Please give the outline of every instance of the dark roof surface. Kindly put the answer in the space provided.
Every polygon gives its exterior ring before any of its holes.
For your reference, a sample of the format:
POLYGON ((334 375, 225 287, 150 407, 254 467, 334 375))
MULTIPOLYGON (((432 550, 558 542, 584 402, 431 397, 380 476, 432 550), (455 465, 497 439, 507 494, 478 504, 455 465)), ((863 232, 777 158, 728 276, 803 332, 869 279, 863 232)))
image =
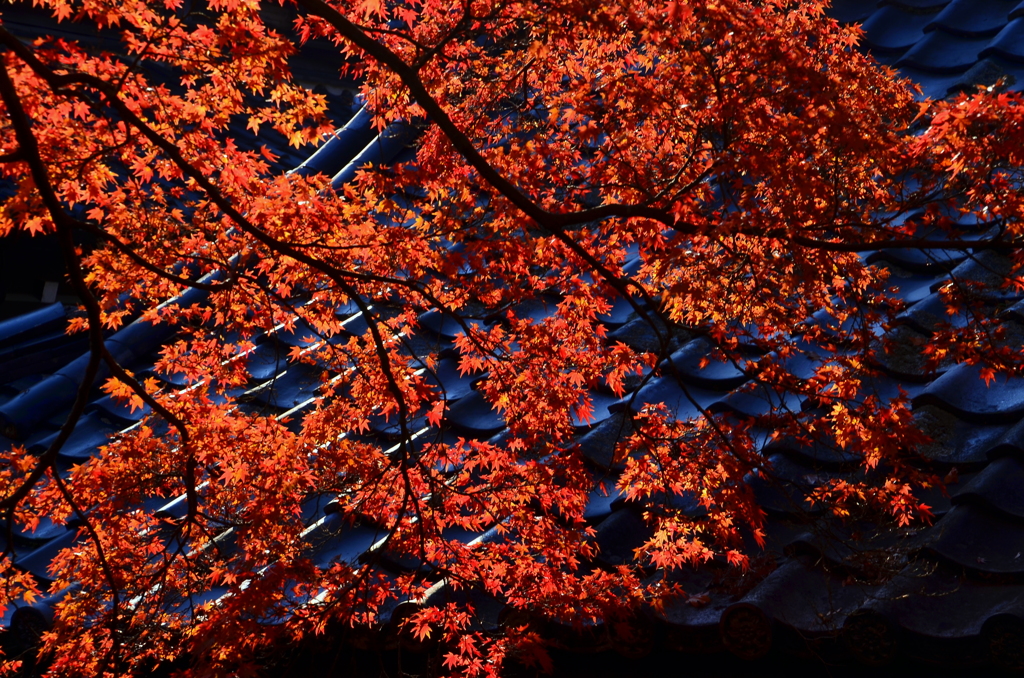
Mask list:
POLYGON ((925 97, 942 98, 957 91, 973 91, 979 85, 989 86, 1004 78, 1008 88, 1017 91, 1024 87, 1024 4, 1015 0, 835 0, 830 15, 845 23, 861 23, 864 32, 862 44, 882 63, 896 67, 902 74, 920 85, 925 97))
MULTIPOLYGON (((901 296, 911 305, 889 333, 899 350, 880 357, 885 373, 872 388, 893 396, 899 386, 912 395, 915 417, 935 441, 923 451, 938 472, 949 473, 949 498, 938 491, 922 499, 932 506, 937 519, 930 528, 881 533, 858 541, 817 516, 804 501, 807 491, 826 477, 854 478, 864 471, 837 451, 773 442, 770 451, 775 480, 755 473, 748 478, 769 517, 764 571, 738 580, 713 569, 679 574, 681 584, 694 595, 635 625, 631 640, 602 627, 590 634, 549 627, 566 645, 589 649, 613 647, 628 656, 642 654, 657 641, 669 650, 707 652, 725 649, 744 659, 762 657, 772 648, 877 666, 899 655, 926 662, 968 664, 985 661, 1024 671, 1024 379, 1000 377, 988 388, 975 367, 958 364, 928 375, 919 370, 922 347, 938 322, 951 322, 937 291, 951 276, 976 280, 1008 266, 1002 254, 990 251, 960 252, 937 258, 914 249, 863 253, 867 261, 889 267, 901 296), (898 573, 887 580, 878 576, 882 570, 898 573)), ((841 20, 864 22, 866 47, 935 96, 1006 77, 1009 88, 1024 88, 1024 3, 1013 0, 919 0, 885 3, 839 0, 833 14, 841 20)), ((602 551, 593 567, 615 567, 649 536, 638 509, 613 490, 619 471, 611 453, 626 427, 625 408, 663 400, 685 417, 698 404, 713 411, 753 417, 767 410, 778 395, 743 389, 746 376, 730 364, 701 362, 711 349, 705 338, 681 336, 670 361, 677 376, 656 376, 632 400, 594 391, 595 420, 579 427, 579 444, 590 462, 596 485, 587 513, 602 551)), ((58 303, 0 323, 0 444, 44 450, 65 418, 81 371, 84 339, 64 335, 65 308, 58 303)), ((285 356, 310 333, 299 328, 262 335, 248 360, 254 380, 240 397, 244 407, 299 419, 316 400, 320 377, 311 367, 286 363, 285 356)), ((458 371, 453 340, 460 327, 433 311, 422 316, 420 340, 445 356, 432 376, 447 391, 449 435, 485 440, 501 435, 505 422, 458 371)), ((388 145, 372 144, 368 116, 357 112, 342 131, 303 165, 346 181, 361 163, 388 160, 405 147, 404 129, 388 145)), ((383 536, 375 527, 336 524, 330 507, 313 501, 307 508, 314 562, 356 561, 383 536)), ((110 436, 133 426, 145 412, 132 412, 98 393, 59 457, 64 470, 90 456, 110 436)), ((155 377, 171 388, 184 386, 179 377, 151 369, 171 329, 135 323, 109 337, 109 347, 136 374, 155 377)), ((47 583, 50 559, 76 539, 76 526, 44 525, 14 534, 17 565, 47 583)), ((641 348, 656 343, 650 328, 622 305, 604 319, 610 339, 641 348)), ((1024 337, 1024 295, 992 290, 991 309, 1011 337, 1024 337)), ((26 643, 51 612, 45 603, 9 610, 2 624, 26 643)), ((379 419, 367 436, 386 448, 394 444, 392 424, 379 419)), ((418 569, 422 564, 383 554, 378 566, 393 573, 418 569)), ((358 312, 340 308, 347 332, 359 335, 366 327, 358 312)), ((181 515, 183 502, 175 500, 145 507, 181 515)), ((486 625, 496 625, 500 604, 481 605, 486 625)), ((469 541, 501 538, 493 531, 452 536, 469 541)), ((533 315, 541 319, 555 310, 538 303, 533 315)))

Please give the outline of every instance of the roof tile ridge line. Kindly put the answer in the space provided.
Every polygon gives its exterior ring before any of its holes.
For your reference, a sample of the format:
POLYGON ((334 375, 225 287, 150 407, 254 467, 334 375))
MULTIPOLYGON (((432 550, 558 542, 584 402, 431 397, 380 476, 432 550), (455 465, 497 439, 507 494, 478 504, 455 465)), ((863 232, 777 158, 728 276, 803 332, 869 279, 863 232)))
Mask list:
POLYGON ((336 192, 356 178, 356 172, 369 166, 380 166, 391 163, 421 132, 421 125, 419 120, 408 121, 397 120, 389 124, 376 135, 331 178, 331 186, 336 192))
MULTIPOLYGON (((64 368, 25 391, 0 409, 0 427, 9 432, 16 423, 11 421, 6 410, 8 405, 17 401, 31 413, 46 411, 45 415, 35 418, 33 426, 50 416, 51 411, 61 409, 65 404, 62 398, 54 398, 54 391, 66 390, 69 385, 76 387, 82 375, 64 374, 65 370, 74 373, 82 370, 70 369, 78 363, 87 364, 90 355, 87 353, 64 368), (40 407, 44 405, 49 406, 56 401, 56 407, 40 407)), ((131 345, 137 347, 141 338, 146 348, 140 351, 129 351, 129 355, 134 357, 139 353, 146 353, 176 331, 173 325, 159 325, 153 324, 148 329, 142 325, 143 318, 139 318, 107 339, 106 343, 115 342, 114 355, 119 358, 131 345)), ((330 144, 335 141, 335 147, 328 151, 327 160, 337 162, 337 155, 344 155, 351 165, 349 148, 353 142, 352 137, 360 131, 355 127, 363 125, 364 121, 359 116, 366 110, 364 105, 353 117, 350 121, 308 159, 286 174, 298 172, 304 177, 308 172, 300 172, 305 167, 309 167, 314 173, 318 170, 307 165, 330 144), (347 129, 351 132, 339 139, 339 135, 347 129)), ((397 134, 387 131, 396 125, 391 125, 378 136, 370 140, 361 153, 356 154, 356 160, 372 150, 384 155, 388 153, 389 147, 395 146, 395 142, 390 139, 396 136, 400 137, 402 145, 395 148, 397 152, 408 140, 408 132, 415 129, 404 123, 399 123, 397 134), (383 150, 377 150, 374 145, 382 146, 383 150)), ((159 305, 157 310, 173 304, 195 303, 208 296, 209 291, 199 288, 191 288, 182 294, 159 305)), ((198 282, 206 283, 215 281, 223 277, 223 271, 217 270, 202 277, 198 282)), ((176 498, 158 510, 165 510, 181 498, 176 498)), ((282 418, 302 406, 301 405, 277 417, 282 418)), ((37 606, 33 605, 23 608, 35 611, 37 606)), ((368 114, 365 118, 365 125, 369 125, 368 114)), ((45 603, 51 599, 47 598, 42 607, 47 607, 45 603)))
POLYGON ((314 153, 296 167, 286 172, 286 175, 296 174, 300 176, 307 176, 321 172, 334 172, 355 157, 373 139, 372 124, 372 117, 365 103, 342 127, 334 131, 324 144, 314 151, 314 153))
MULTIPOLYGON (((83 377, 90 353, 86 353, 24 391, 0 407, 0 432, 11 438, 18 439, 25 437, 37 425, 54 415, 73 401, 75 390, 83 377)), ((142 318, 138 318, 105 340, 118 362, 131 360, 152 350, 172 335, 176 330, 175 325, 167 324, 144 326, 142 318)), ((173 304, 196 304, 208 296, 208 291, 197 288, 191 288, 183 293, 160 304, 157 309, 173 304)), ((218 270, 203 276, 198 282, 203 283, 215 281, 223 277, 223 271, 218 270)), ((357 126, 363 124, 363 108, 341 129, 342 133, 354 120, 357 126)), ((286 174, 298 171, 330 144, 330 140, 299 166, 286 174)), ((97 376, 97 381, 109 373, 109 369, 103 366, 97 376)), ((370 123, 367 116, 365 122, 370 123)))
POLYGON ((0 320, 0 347, 6 349, 15 346, 35 333, 40 326, 66 319, 66 313, 62 302, 55 301, 50 304, 23 314, 0 320))
MULTIPOLYGON (((32 428, 54 415, 73 401, 75 391, 84 375, 91 353, 88 351, 39 382, 28 388, 0 407, 0 429, 8 436, 16 439, 26 436, 32 428)), ((108 349, 119 362, 130 362, 147 353, 178 331, 176 325, 163 323, 157 324, 141 316, 105 340, 108 349)), ((193 288, 160 304, 157 308, 161 309, 173 304, 184 304, 191 305, 200 301, 209 294, 204 290, 193 288)), ((211 282, 223 277, 222 271, 214 271, 201 278, 199 282, 211 282)), ((110 373, 104 366, 97 375, 97 381, 110 373)))

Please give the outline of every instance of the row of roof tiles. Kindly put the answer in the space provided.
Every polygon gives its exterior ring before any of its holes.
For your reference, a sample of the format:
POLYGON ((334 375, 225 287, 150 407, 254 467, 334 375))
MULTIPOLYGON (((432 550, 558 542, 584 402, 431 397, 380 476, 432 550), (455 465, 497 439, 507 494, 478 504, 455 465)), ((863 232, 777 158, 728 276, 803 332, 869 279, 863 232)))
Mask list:
MULTIPOLYGON (((925 659, 945 658, 949 640, 960 641, 958 661, 989 657, 1009 667, 1017 666, 1024 619, 1024 381, 1004 378, 988 389, 971 366, 959 365, 927 374, 907 368, 936 322, 950 322, 935 292, 951 275, 968 278, 993 269, 992 252, 965 253, 941 266, 917 251, 866 254, 869 261, 902 269, 892 280, 910 307, 892 333, 908 355, 887 364, 890 382, 876 385, 879 392, 894 393, 896 384, 912 394, 915 414, 936 441, 925 451, 939 467, 964 469, 949 495, 929 497, 938 519, 932 528, 916 533, 875 535, 879 543, 853 541, 807 509, 806 494, 825 477, 853 477, 862 472, 836 451, 775 442, 770 450, 772 473, 747 477, 769 517, 769 551, 779 567, 745 590, 711 570, 679 574, 694 597, 671 604, 652 621, 664 629, 667 645, 680 649, 725 647, 742 657, 756 658, 786 639, 846 639, 845 651, 870 664, 884 661, 900 651, 925 659), (886 583, 872 583, 871 568, 884 567, 903 569, 886 583)), ((586 516, 596 528, 600 553, 593 567, 613 567, 630 558, 648 530, 634 505, 611 490, 618 473, 612 447, 628 428, 625 410, 649 402, 667 401, 681 417, 696 413, 694 402, 714 412, 751 416, 783 403, 798 409, 804 404, 787 394, 745 386, 747 376, 731 364, 703 360, 712 348, 705 339, 682 336, 662 374, 625 399, 595 391, 595 420, 579 423, 581 449, 591 462, 596 484, 586 516)), ((18 441, 38 450, 48 445, 71 402, 62 394, 75 384, 75 360, 84 351, 80 339, 63 335, 64 309, 58 304, 0 325, 0 414, 8 446, 18 441)), ((253 380, 243 395, 248 405, 283 414, 313 403, 321 380, 318 369, 286 362, 287 348, 305 343, 308 328, 263 337, 247 360, 253 380)), ((445 353, 432 377, 447 393, 449 433, 484 439, 502 435, 504 421, 473 388, 473 380, 460 375, 451 342, 459 327, 435 312, 421 316, 421 330, 445 353)), ((966 22, 959 34, 945 27, 962 3, 902 3, 882 7, 848 2, 839 11, 859 5, 875 25, 891 22, 878 36, 894 34, 903 16, 930 17, 918 30, 964 38, 963 29, 993 36, 975 55, 992 46, 1017 18, 1015 3, 988 2, 990 20, 966 22)), ((375 526, 342 524, 321 500, 308 505, 310 555, 318 564, 365 559, 382 535, 375 526)), ((60 455, 65 470, 91 456, 108 437, 133 425, 141 415, 98 395, 60 455)), ((77 539, 75 526, 44 524, 34 532, 16 532, 17 565, 47 582, 49 564, 57 552, 77 539)), ((338 176, 369 146, 365 122, 357 115, 352 124, 304 164, 303 168, 338 176)), ((162 328, 134 325, 110 338, 125 345, 124 362, 137 371, 145 371, 168 336, 162 328)), ((656 343, 650 328, 621 309, 606 320, 610 338, 642 347, 656 343)), ((8 612, 3 625, 29 629, 48 614, 46 604, 8 612)), ((650 639, 641 634, 632 647, 605 627, 590 642, 639 653, 650 639)), ((1024 324, 1024 301, 1002 299, 1004 325, 1024 324)), ((373 561, 391 573, 421 568, 421 564, 389 556, 373 561)), ((385 447, 392 445, 394 431, 382 420, 367 434, 385 447)), ((451 535, 463 541, 500 538, 494 531, 451 535)), ((358 314, 346 315, 352 333, 365 329, 358 314)), ((548 628, 571 642, 583 643, 579 633, 548 628)), ((176 502, 159 502, 146 510, 175 512, 176 502)), ((184 384, 173 375, 153 373, 171 388, 184 384)), ((540 304, 532 313, 539 320, 555 310, 540 304)))
POLYGON ((1024 87, 1024 5, 1014 0, 899 0, 876 2, 872 0, 836 0, 829 13, 843 23, 861 23, 864 33, 862 45, 881 62, 894 66, 906 77, 921 85, 925 96, 940 98, 957 91, 973 91, 978 85, 991 86, 1003 77, 1009 89, 1017 90, 1024 87))
MULTIPOLYGON (((926 423, 941 421, 950 433, 933 446, 935 460, 980 470, 964 474, 950 501, 937 497, 937 525, 906 543, 907 552, 932 554, 935 563, 951 564, 980 575, 1024 575, 1024 507, 1021 491, 1024 426, 1020 385, 1010 379, 1000 388, 985 388, 974 367, 957 366, 935 379, 916 386, 915 409, 926 423)), ((808 513, 804 497, 822 478, 857 475, 848 460, 782 444, 771 458, 772 482, 756 475, 749 478, 764 508, 774 517, 781 538, 774 547, 787 564, 737 601, 732 593, 716 603, 722 612, 761 610, 761 625, 788 621, 800 633, 811 631, 793 620, 792 606, 777 611, 766 602, 776 599, 768 593, 808 567, 797 555, 809 551, 838 571, 849 572, 851 552, 814 534, 814 527, 805 524, 808 513)), ((686 415, 690 397, 715 410, 753 414, 728 402, 742 397, 735 392, 747 379, 732 365, 710 363, 702 369, 699 364, 712 347, 699 337, 685 342, 670 360, 683 382, 667 376, 657 378, 637 393, 633 403, 663 401, 682 406, 686 415)), ((301 340, 301 332, 267 338, 256 346, 252 359, 252 402, 282 413, 304 403, 313 403, 320 380, 316 369, 287 363, 282 356, 287 346, 301 340)), ((633 507, 616 494, 595 490, 587 516, 596 524, 601 553, 596 564, 612 567, 628 559, 649 531, 633 507)), ((443 386, 452 404, 447 417, 453 431, 481 439, 499 433, 505 424, 456 369, 453 357, 441 361, 434 378, 443 386)), ((61 455, 65 465, 76 463, 96 452, 96 446, 140 417, 104 398, 97 398, 61 455)), ((627 419, 620 409, 630 401, 598 396, 597 420, 584 427, 580 444, 607 485, 613 484, 612 446, 621 436, 627 419)), ((64 405, 46 417, 36 411, 32 425, 13 423, 18 401, 51 387, 52 379, 32 376, 7 385, 0 407, 11 431, 37 450, 46 446, 63 416, 64 405)), ((373 526, 334 526, 328 513, 310 534, 315 560, 326 563, 333 558, 354 561, 382 537, 373 526)), ((34 533, 18 533, 19 565, 46 581, 48 564, 57 551, 75 540, 75 529, 46 524, 34 533)), ((52 332, 61 309, 56 305, 35 315, 35 329, 30 329, 32 317, 0 325, 0 346, 23 347, 39 343, 37 337, 52 332)), ((877 605, 875 589, 838 587, 861 617, 877 605)), ((953 628, 983 628, 993 610, 979 609, 973 620, 952 619, 953 628)), ((685 608, 667 613, 664 622, 682 630, 685 608)), ((383 421, 372 432, 387 446, 393 433, 383 421)), ((828 586, 838 586, 844 579, 825 570, 817 573, 828 586)), ((627 329, 643 334, 634 321, 610 327, 613 336, 627 329)), ((165 336, 150 336, 149 360, 165 336)), ((382 566, 405 570, 409 563, 385 559, 382 566)), ((693 614, 701 627, 716 607, 693 614)), ((846 618, 840 606, 832 611, 839 629, 846 618)), ((737 653, 756 654, 755 650, 741 647, 731 640, 737 653)), ((1016 591, 1017 583, 1003 584, 1007 596, 1016 591)), ((128 365, 145 370, 145 362, 128 360, 128 365)), ((814 620, 812 605, 799 614, 814 620)), ((920 568, 926 557, 907 566, 920 568)), ((173 387, 175 378, 159 374, 173 387)), ((438 332, 439 343, 452 339, 438 332)), ((1016 309, 1005 317, 1014 323, 1016 309)))

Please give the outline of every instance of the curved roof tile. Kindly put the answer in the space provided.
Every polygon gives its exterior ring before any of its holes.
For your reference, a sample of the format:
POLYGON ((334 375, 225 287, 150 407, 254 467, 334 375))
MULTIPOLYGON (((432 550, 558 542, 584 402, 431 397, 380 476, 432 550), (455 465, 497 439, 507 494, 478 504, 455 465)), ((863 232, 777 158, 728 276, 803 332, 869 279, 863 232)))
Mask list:
POLYGON ((988 46, 988 38, 965 37, 951 34, 941 30, 937 30, 927 34, 924 38, 918 41, 894 64, 898 67, 908 66, 926 72, 937 74, 955 74, 965 72, 977 62, 979 53, 988 46))
POLYGON ((0 321, 0 349, 5 349, 31 338, 39 336, 55 330, 62 331, 66 325, 67 317, 63 304, 57 302, 28 313, 0 321))
POLYGON ((1011 516, 1024 520, 1024 461, 1011 457, 1003 457, 992 462, 952 496, 951 500, 954 505, 965 504, 974 504, 983 505, 1011 516))
POLYGON ((445 413, 446 419, 454 426, 471 435, 486 436, 496 433, 505 427, 504 419, 483 396, 480 392, 474 390, 451 406, 445 413))
POLYGON ((341 128, 335 132, 321 147, 292 171, 303 176, 318 174, 333 176, 361 152, 376 136, 371 124, 373 116, 364 106, 341 128))
MULTIPOLYGON (((99 411, 94 411, 86 414, 80 419, 71 435, 62 447, 59 454, 66 459, 80 461, 97 455, 99 446, 107 443, 111 435, 117 433, 119 428, 108 420, 106 422, 99 411)), ((41 453, 48 449, 58 436, 60 432, 56 432, 30 447, 30 451, 41 453)))
MULTIPOLYGON (((947 271, 961 260, 959 253, 935 259, 910 249, 868 255, 868 259, 890 268, 898 295, 914 305, 898 319, 902 329, 888 334, 907 353, 899 364, 885 364, 891 376, 870 381, 871 390, 888 398, 900 380, 921 382, 914 403, 914 416, 934 439, 922 452, 936 469, 962 468, 961 483, 949 508, 938 487, 917 496, 942 517, 912 544, 885 542, 895 563, 925 545, 918 562, 879 590, 837 578, 839 571, 863 574, 869 562, 859 555, 850 534, 825 539, 826 529, 808 531, 808 519, 818 519, 802 499, 808 490, 830 479, 857 479, 859 458, 824 443, 810 449, 787 439, 760 448, 771 456, 772 471, 750 473, 746 480, 767 512, 768 555, 810 553, 816 562, 790 558, 762 582, 751 582, 743 595, 717 586, 707 571, 672 575, 690 592, 708 591, 707 600, 671 602, 659 614, 670 646, 721 648, 723 634, 737 654, 764 651, 788 633, 829 636, 875 614, 903 630, 903 649, 918 656, 937 645, 945 653, 957 640, 971 651, 1004 620, 1021 618, 1019 587, 983 583, 982 577, 1024 575, 1024 499, 1017 496, 1024 454, 1024 380, 1000 378, 987 388, 975 368, 958 365, 939 377, 905 368, 920 359, 921 344, 912 335, 932 332, 937 322, 961 323, 959 316, 948 317, 935 289, 948 281, 947 271), (745 620, 766 631, 760 642, 746 643, 735 632, 745 620), (935 563, 934 557, 961 566, 955 578, 935 563)), ((877 8, 872 0, 841 0, 836 10, 856 19, 866 18, 867 43, 876 45, 937 94, 989 75, 990 66, 1013 70, 1013 58, 1024 62, 1016 17, 1024 17, 1024 3, 999 18, 1012 1, 904 0, 877 8)), ((702 365, 711 345, 674 328, 667 333, 676 349, 668 364, 637 395, 635 409, 646 402, 668 401, 680 418, 700 414, 688 395, 713 412, 756 417, 784 398, 768 385, 743 385, 747 377, 732 364, 715 361, 702 365)), ((613 403, 607 393, 595 391, 599 415, 578 439, 578 448, 608 488, 591 491, 586 517, 596 529, 601 552, 597 565, 609 567, 628 560, 649 531, 639 504, 626 505, 614 487, 622 460, 614 458, 615 446, 632 432, 624 410, 631 396, 613 403)), ((260 342, 248 360, 254 380, 267 383, 248 392, 247 408, 293 407, 314 396, 322 371, 287 362, 276 339, 260 342)), ((457 375, 457 355, 450 346, 428 380, 446 388, 451 401, 444 438, 500 436, 506 422, 471 385, 479 377, 457 375)), ((377 164, 389 153, 405 152, 400 139, 373 140, 363 112, 295 171, 333 174, 340 182, 372 157, 377 164)), ((52 383, 73 391, 76 373, 71 365, 45 379, 24 382, 31 399, 4 389, 11 399, 0 406, 0 417, 14 412, 22 434, 42 445, 54 436, 50 421, 67 407, 66 398, 51 408, 52 383), (28 401, 47 404, 47 411, 21 419, 28 401)), ((350 523, 326 509, 307 534, 310 556, 319 564, 364 560, 382 533, 375 527, 350 523)), ((67 465, 89 457, 125 419, 113 424, 102 402, 94 402, 61 455, 67 465)), ((52 555, 76 533, 51 524, 42 533, 17 535, 23 544, 45 542, 20 558, 17 565, 44 577, 52 555)), ((621 298, 604 322, 618 328, 608 336, 649 352, 662 347, 642 320, 629 321, 633 309, 621 298)), ((953 277, 993 284, 991 253, 979 252, 952 271, 953 277)), ((824 359, 811 343, 799 339, 797 354, 786 363, 800 374, 810 374, 824 359)), ((445 316, 422 314, 421 333, 450 341, 461 328, 445 316)), ((149 347, 116 336, 112 344, 128 359, 146 356, 162 339, 149 347)), ((392 443, 393 422, 379 421, 365 437, 387 447, 392 443)), ((553 312, 554 302, 516 309, 522 315, 540 320, 553 312)), ((397 569, 420 567, 380 552, 381 564, 397 569)), ((1023 300, 1004 313, 1003 319, 1024 323, 1023 300)), ((673 505, 695 513, 691 496, 677 496, 673 505)), ((347 331, 359 333, 366 325, 357 313, 347 331)), ((165 512, 181 511, 181 501, 163 501, 165 512)), ((785 401, 795 413, 805 404, 788 395, 785 401)), ((311 503, 305 515, 311 522, 322 510, 311 503)), ((1002 306, 1016 298, 1003 293, 993 300, 1002 306)), ((501 538, 494 529, 475 541, 501 538)), ((303 346, 302 336, 287 343, 303 346)), ((857 657, 856 642, 847 642, 857 657)))
POLYGON ((989 460, 991 451, 995 449, 1008 429, 1007 424, 977 424, 966 421, 945 409, 932 405, 919 405, 914 408, 915 422, 920 429, 931 438, 931 442, 925 445, 919 450, 927 459, 945 466, 975 467, 985 464, 989 460))
POLYGON ((1015 0, 953 0, 925 27, 925 31, 941 29, 953 34, 968 37, 993 37, 1009 22, 1008 16, 1015 4, 1015 0))
POLYGON ((1016 377, 997 376, 990 385, 981 378, 982 365, 959 364, 928 385, 922 393, 912 400, 915 408, 924 405, 934 405, 953 413, 965 421, 976 424, 1006 424, 1015 422, 1024 416, 1024 378, 1016 377))
POLYGON ((930 14, 912 13, 894 5, 889 5, 875 12, 863 23, 864 41, 872 50, 889 53, 907 51, 921 39, 924 28, 935 18, 930 14))
POLYGON ((984 58, 998 56, 1014 62, 1024 62, 1024 15, 1014 19, 1004 27, 1002 31, 979 53, 979 57, 984 58))
POLYGON ((964 502, 957 505, 934 525, 924 538, 928 549, 956 565, 978 573, 1009 575, 1024 575, 1024 520, 971 503, 964 502))
MULTIPOLYGON (((1009 612, 1019 613, 1024 602, 1024 585, 974 581, 954 569, 917 562, 906 568, 865 602, 864 608, 886 616, 899 627, 919 637, 948 640, 979 637, 988 619, 1009 612)), ((914 642, 909 637, 904 642, 914 642)))

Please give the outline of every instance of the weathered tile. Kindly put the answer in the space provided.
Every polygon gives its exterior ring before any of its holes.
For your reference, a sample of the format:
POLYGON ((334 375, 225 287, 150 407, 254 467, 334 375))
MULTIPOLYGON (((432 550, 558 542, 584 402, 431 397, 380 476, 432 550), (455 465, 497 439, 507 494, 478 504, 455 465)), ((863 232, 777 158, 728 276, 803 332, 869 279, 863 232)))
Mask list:
POLYGON ((958 329, 967 325, 969 319, 963 309, 950 308, 939 293, 932 293, 897 316, 896 321, 901 324, 907 324, 918 332, 929 335, 939 329, 946 328, 958 329), (954 313, 950 314, 951 309, 954 313))
POLYGON ((764 580, 752 589, 741 599, 740 603, 755 606, 772 620, 790 627, 808 639, 818 636, 838 636, 841 632, 846 615, 863 606, 866 600, 870 599, 879 587, 848 580, 840 572, 832 572, 800 559, 792 559, 781 565, 764 580))
POLYGON ((965 421, 976 424, 1007 424, 1015 422, 1024 416, 1024 378, 996 375, 990 384, 985 382, 981 376, 982 365, 958 364, 929 385, 912 401, 915 408, 925 405, 932 405, 949 411, 965 421))
POLYGON ((771 414, 800 413, 804 401, 802 397, 787 391, 781 391, 763 383, 751 382, 731 392, 708 407, 709 411, 713 413, 731 413, 742 417, 755 418, 771 414))
POLYGON ((922 543, 931 551, 952 563, 978 573, 1009 575, 1024 575, 1024 520, 972 503, 959 503, 923 536, 922 543))
POLYGON ((977 467, 988 462, 990 451, 997 446, 1008 429, 1008 424, 977 424, 966 421, 945 409, 934 405, 917 404, 914 408, 914 416, 917 427, 930 438, 930 442, 919 448, 919 452, 926 458, 944 465, 963 467, 977 467))
POLYGON ((144 403, 133 410, 130 403, 125 403, 109 395, 91 402, 86 408, 86 412, 96 411, 109 420, 114 420, 126 426, 137 422, 150 413, 151 409, 149 405, 144 403))
POLYGON ((327 515, 320 521, 304 537, 309 546, 309 557, 319 568, 328 568, 333 563, 355 565, 361 555, 375 543, 387 536, 387 531, 378 527, 350 523, 340 514, 335 512, 327 515))
POLYGON ((472 390, 472 384, 483 375, 476 374, 464 374, 460 372, 459 361, 455 358, 444 358, 436 363, 433 368, 424 368, 423 376, 430 383, 438 388, 448 402, 453 402, 468 395, 472 390))
POLYGON ((21 555, 14 559, 14 564, 18 569, 30 573, 42 582, 47 584, 51 582, 50 571, 50 565, 60 551, 71 546, 81 539, 78 527, 68 527, 45 543, 29 551, 20 551, 21 555))

